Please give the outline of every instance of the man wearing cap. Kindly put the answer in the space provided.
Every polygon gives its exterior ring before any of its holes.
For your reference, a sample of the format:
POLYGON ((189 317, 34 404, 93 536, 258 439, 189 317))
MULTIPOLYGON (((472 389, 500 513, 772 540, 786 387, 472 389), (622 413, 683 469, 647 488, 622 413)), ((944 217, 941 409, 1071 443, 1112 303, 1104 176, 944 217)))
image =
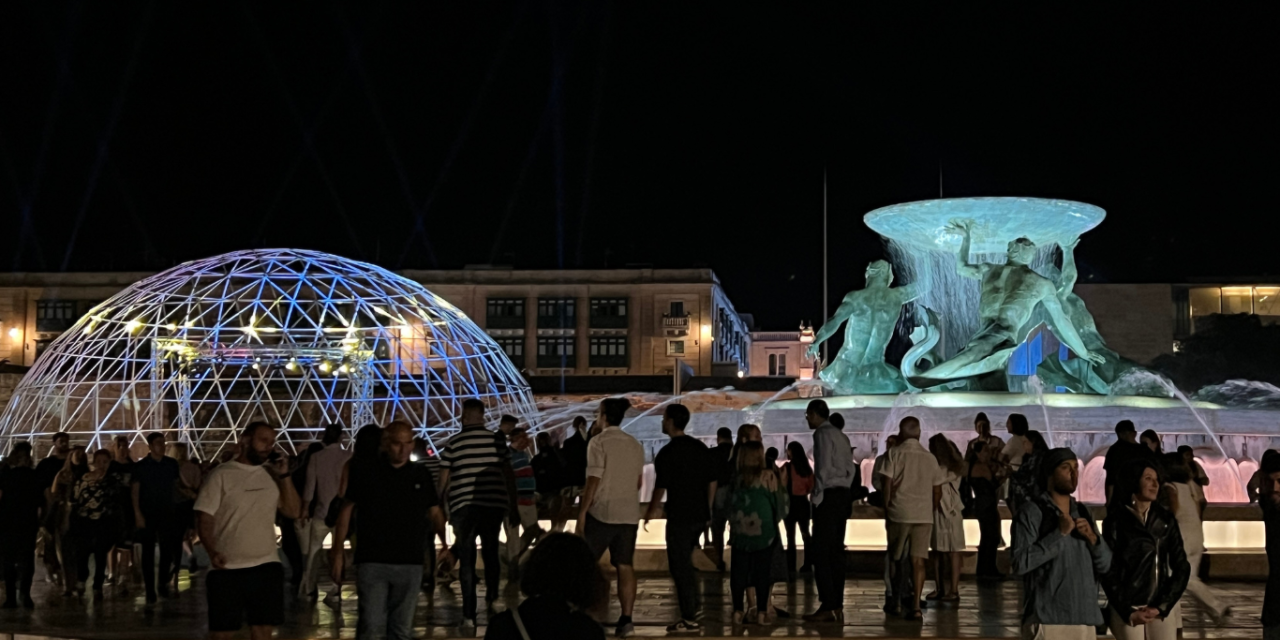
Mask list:
POLYGON ((1025 598, 1022 625, 1022 638, 1038 640, 1096 640, 1096 626, 1104 623, 1098 604, 1098 576, 1110 568, 1112 554, 1087 508, 1071 498, 1078 485, 1079 463, 1075 454, 1068 448, 1057 448, 1049 451, 1042 460, 1037 476, 1041 492, 1016 514, 1013 529, 1013 546, 1012 559, 1014 570, 1023 577, 1025 598))

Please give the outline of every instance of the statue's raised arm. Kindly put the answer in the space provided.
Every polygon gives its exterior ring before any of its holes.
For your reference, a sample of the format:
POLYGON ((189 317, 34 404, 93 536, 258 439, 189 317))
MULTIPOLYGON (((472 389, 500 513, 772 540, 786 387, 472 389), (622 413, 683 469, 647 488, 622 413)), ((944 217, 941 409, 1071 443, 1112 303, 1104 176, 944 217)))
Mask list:
POLYGON ((966 219, 952 220, 946 229, 952 232, 962 234, 962 241, 957 256, 957 273, 964 278, 981 279, 982 271, 979 266, 971 265, 968 261, 970 249, 972 227, 975 221, 966 219))
POLYGON ((1078 272, 1074 258, 1074 249, 1080 243, 1078 237, 1068 242, 1060 245, 1062 253, 1062 266, 1057 287, 1057 293, 1060 298, 1071 293, 1078 278, 1078 272))
POLYGON ((1051 319, 1055 333, 1067 346, 1079 356, 1097 364, 1102 364, 1105 360, 1103 355, 1092 353, 1084 343, 1070 318, 1063 309, 1056 292, 1052 295, 1047 295, 1042 298, 1041 302, 1051 319))

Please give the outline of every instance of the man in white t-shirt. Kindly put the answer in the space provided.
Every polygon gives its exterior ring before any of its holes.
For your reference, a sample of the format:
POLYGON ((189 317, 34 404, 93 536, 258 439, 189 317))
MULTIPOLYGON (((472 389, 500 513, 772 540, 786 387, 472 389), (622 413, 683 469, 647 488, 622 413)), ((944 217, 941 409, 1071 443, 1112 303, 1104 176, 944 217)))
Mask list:
POLYGON ((617 570, 621 616, 616 625, 616 636, 624 638, 634 634, 632 617, 637 585, 633 567, 633 559, 640 516, 639 494, 645 455, 642 447, 636 439, 619 428, 631 402, 625 398, 607 398, 601 401, 598 413, 598 423, 603 429, 587 443, 587 481, 582 497, 576 531, 585 538, 598 559, 608 548, 611 562, 617 570))
POLYGON ((272 454, 276 439, 276 429, 265 422, 254 422, 245 428, 239 441, 239 456, 216 467, 205 480, 194 506, 197 516, 199 537, 210 558, 211 566, 206 578, 210 637, 216 640, 231 638, 247 619, 252 640, 269 640, 275 627, 283 622, 283 571, 276 542, 275 519, 277 511, 287 518, 296 519, 300 513, 300 500, 289 477, 287 459, 272 454))
MULTIPOLYGON (((925 566, 928 556, 934 512, 941 501, 941 485, 946 482, 937 460, 920 442, 920 424, 917 418, 909 416, 902 419, 899 425, 900 444, 889 451, 888 458, 880 473, 884 476, 885 498, 889 555, 894 560, 900 560, 908 549, 912 560, 914 596, 904 614, 907 620, 923 620, 919 604, 925 578, 925 566)), ((906 591, 895 589, 895 593, 906 596, 906 591)))

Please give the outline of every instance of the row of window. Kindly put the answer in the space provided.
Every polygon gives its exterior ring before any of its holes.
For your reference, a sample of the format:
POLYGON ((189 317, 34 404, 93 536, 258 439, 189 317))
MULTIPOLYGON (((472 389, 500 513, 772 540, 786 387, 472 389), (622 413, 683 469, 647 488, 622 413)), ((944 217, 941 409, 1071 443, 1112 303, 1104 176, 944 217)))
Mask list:
MULTIPOLYGON (((620 297, 597 297, 589 299, 589 327, 594 328, 626 328, 629 311, 629 299, 620 297)), ((537 298, 537 328, 576 328, 577 298, 537 298)), ((486 306, 487 327, 496 329, 525 328, 526 300, 522 298, 488 298, 486 306)), ((683 301, 671 301, 669 308, 669 317, 682 317, 686 316, 683 301)))
MULTIPOLYGON (((546 336, 537 338, 537 366, 541 368, 571 368, 576 366, 575 353, 575 338, 571 336, 546 336)), ((625 367, 629 365, 627 338, 623 336, 602 336, 589 338, 589 367, 625 367)), ((508 357, 518 366, 524 366, 525 344, 523 337, 495 337, 494 339, 508 357)))

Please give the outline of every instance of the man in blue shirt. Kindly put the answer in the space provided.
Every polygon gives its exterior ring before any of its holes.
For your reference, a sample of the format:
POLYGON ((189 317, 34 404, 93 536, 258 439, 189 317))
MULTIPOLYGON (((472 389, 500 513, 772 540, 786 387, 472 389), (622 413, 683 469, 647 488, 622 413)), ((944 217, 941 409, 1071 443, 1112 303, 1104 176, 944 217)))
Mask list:
POLYGON ((1023 576, 1025 599, 1022 630, 1023 638, 1050 640, 1096 640, 1096 626, 1104 623, 1098 604, 1098 576, 1110 568, 1112 554, 1087 509, 1071 497, 1078 485, 1079 463, 1074 453, 1068 448, 1051 449, 1042 460, 1038 475, 1042 492, 1016 514, 1013 531, 1013 565, 1016 573, 1023 576))
POLYGON ((815 566, 815 581, 819 593, 820 607, 816 612, 805 616, 806 620, 812 622, 838 622, 843 620, 843 601, 845 577, 844 537, 852 504, 850 488, 854 477, 851 445, 847 436, 829 421, 830 411, 824 400, 813 400, 808 404, 805 415, 809 427, 813 429, 814 487, 812 491, 813 519, 812 550, 806 550, 806 559, 815 566))

